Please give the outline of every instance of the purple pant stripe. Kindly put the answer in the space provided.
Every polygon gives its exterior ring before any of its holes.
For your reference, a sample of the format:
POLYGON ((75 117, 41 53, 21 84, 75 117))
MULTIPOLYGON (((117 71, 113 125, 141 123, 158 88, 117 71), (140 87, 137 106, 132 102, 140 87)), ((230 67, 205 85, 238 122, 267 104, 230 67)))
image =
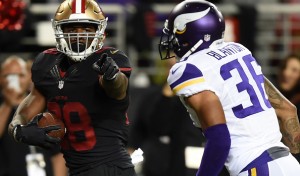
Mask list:
POLYGON ((249 170, 248 171, 248 175, 251 176, 269 176, 269 168, 267 163, 265 164, 264 164, 260 166, 256 167, 256 175, 253 174, 255 173, 251 173, 251 169, 249 170))

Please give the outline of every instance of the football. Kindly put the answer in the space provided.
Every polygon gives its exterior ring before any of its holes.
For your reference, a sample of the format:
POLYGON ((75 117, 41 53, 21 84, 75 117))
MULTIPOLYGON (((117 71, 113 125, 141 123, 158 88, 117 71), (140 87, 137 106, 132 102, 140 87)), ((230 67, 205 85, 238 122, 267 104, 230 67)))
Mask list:
POLYGON ((58 130, 54 130, 48 133, 49 136, 57 138, 63 139, 66 129, 65 131, 65 126, 62 120, 58 118, 53 114, 49 112, 44 112, 43 115, 43 117, 39 120, 38 125, 40 127, 45 127, 58 125, 62 128, 58 130))

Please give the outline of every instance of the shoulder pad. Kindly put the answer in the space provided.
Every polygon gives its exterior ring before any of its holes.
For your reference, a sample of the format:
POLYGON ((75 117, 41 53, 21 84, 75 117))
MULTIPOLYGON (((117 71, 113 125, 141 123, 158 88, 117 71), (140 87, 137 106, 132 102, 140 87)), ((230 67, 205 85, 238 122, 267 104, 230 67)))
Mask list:
POLYGON ((177 63, 179 64, 175 64, 170 71, 168 79, 168 82, 173 91, 176 93, 179 91, 194 85, 196 85, 200 83, 205 82, 205 80, 201 71, 201 70, 194 65, 189 63, 177 63))
POLYGON ((49 70, 51 68, 56 64, 58 56, 59 57, 61 57, 57 54, 63 54, 59 52, 54 55, 55 54, 51 53, 51 50, 47 50, 46 49, 46 53, 45 51, 38 54, 34 61, 31 69, 32 73, 32 79, 34 83, 35 83, 41 80, 49 70), (50 51, 50 53, 48 52, 50 51))
POLYGON ((102 49, 96 52, 97 53, 101 54, 104 53, 108 54, 108 56, 113 57, 113 55, 122 55, 126 57, 127 57, 124 52, 113 47, 103 47, 102 49))
POLYGON ((52 49, 48 49, 44 51, 43 52, 43 53, 48 54, 53 54, 53 55, 61 53, 55 48, 50 48, 52 49))

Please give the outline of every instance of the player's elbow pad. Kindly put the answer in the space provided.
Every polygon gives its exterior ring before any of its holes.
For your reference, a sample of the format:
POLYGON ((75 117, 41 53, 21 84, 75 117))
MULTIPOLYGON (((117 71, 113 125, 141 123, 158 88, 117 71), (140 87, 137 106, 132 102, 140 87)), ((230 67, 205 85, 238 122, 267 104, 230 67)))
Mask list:
POLYGON ((203 155, 201 164, 197 174, 197 176, 218 176, 218 175, 222 169, 226 160, 227 159, 231 144, 231 141, 229 131, 226 124, 220 124, 218 125, 212 126, 206 129, 204 132, 205 137, 207 141, 206 143, 205 150, 203 155))

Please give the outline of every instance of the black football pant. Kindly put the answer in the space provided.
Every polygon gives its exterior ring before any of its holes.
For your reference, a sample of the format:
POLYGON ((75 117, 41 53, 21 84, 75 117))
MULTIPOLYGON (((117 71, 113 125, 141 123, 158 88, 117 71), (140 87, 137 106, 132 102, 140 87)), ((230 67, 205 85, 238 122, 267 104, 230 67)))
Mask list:
POLYGON ((133 167, 131 168, 125 168, 125 169, 117 167, 118 166, 105 165, 101 165, 99 166, 84 172, 82 172, 78 174, 72 174, 69 176, 136 176, 136 175, 135 171, 133 167))

